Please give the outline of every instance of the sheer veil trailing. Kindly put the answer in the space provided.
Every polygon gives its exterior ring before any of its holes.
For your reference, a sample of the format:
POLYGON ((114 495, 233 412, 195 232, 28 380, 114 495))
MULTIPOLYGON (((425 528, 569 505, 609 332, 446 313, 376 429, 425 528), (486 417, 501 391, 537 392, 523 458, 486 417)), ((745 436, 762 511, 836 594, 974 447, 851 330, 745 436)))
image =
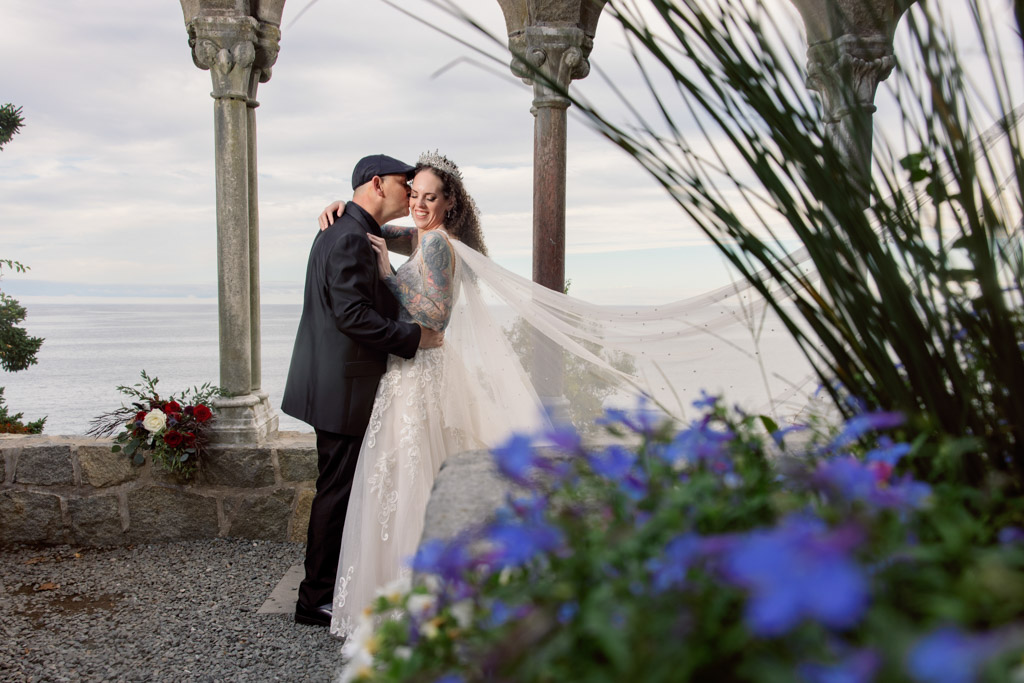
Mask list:
POLYGON ((452 426, 471 434, 482 434, 483 445, 492 446, 507 434, 507 428, 536 429, 542 406, 562 418, 571 418, 581 430, 606 407, 635 409, 643 396, 648 409, 685 421, 688 407, 705 392, 722 394, 748 412, 771 415, 778 421, 791 419, 810 402, 816 386, 807 362, 760 296, 744 285, 729 286, 695 297, 665 305, 641 307, 596 305, 548 289, 511 272, 458 241, 452 241, 460 258, 459 297, 446 334, 445 348, 457 350, 459 369, 446 379, 455 390, 442 392, 452 426), (476 387, 471 402, 460 395, 459 387, 476 387))

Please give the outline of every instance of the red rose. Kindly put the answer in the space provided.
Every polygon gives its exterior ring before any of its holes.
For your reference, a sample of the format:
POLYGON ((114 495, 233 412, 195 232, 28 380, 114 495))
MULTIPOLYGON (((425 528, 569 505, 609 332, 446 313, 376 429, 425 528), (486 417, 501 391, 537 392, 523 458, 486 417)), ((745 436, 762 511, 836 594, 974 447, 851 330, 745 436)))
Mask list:
POLYGON ((196 437, 194 433, 190 432, 184 432, 183 435, 186 446, 190 447, 195 444, 196 437))
POLYGON ((203 423, 212 418, 212 411, 206 405, 199 404, 194 407, 193 415, 198 422, 203 423))
POLYGON ((176 401, 171 401, 164 404, 163 411, 168 414, 176 414, 181 412, 181 407, 176 401))
POLYGON ((133 422, 139 422, 143 421, 148 411, 141 410, 136 413, 133 422))
POLYGON ((173 448, 179 447, 182 443, 184 438, 182 433, 172 430, 163 435, 163 439, 165 444, 173 448))

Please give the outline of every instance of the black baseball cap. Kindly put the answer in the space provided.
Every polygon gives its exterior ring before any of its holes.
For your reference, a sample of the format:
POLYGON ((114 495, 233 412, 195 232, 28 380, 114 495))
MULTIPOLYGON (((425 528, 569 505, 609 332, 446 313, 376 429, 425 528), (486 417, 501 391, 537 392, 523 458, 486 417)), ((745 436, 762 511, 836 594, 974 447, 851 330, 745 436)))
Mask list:
POLYGON ((381 176, 397 174, 401 174, 409 178, 413 174, 415 167, 383 154, 378 154, 365 157, 359 160, 354 168, 352 178, 352 187, 355 189, 371 180, 375 176, 381 176))

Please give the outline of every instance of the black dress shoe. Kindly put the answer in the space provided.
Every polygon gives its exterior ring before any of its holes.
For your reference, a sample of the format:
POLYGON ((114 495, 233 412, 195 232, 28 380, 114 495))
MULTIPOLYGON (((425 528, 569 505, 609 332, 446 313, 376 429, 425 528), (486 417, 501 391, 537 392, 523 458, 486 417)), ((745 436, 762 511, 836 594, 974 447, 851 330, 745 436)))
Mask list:
POLYGON ((332 609, 333 605, 330 603, 315 608, 311 608, 297 602, 295 613, 295 623, 316 626, 330 626, 332 617, 332 609))

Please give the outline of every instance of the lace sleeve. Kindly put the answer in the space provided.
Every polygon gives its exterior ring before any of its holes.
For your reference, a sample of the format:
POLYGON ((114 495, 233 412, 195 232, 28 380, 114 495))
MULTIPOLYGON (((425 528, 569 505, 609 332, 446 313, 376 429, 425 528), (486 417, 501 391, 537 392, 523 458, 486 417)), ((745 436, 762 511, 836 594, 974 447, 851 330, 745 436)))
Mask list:
POLYGON ((411 315, 414 321, 432 329, 444 330, 450 317, 454 295, 454 251, 446 236, 436 231, 430 231, 423 236, 416 264, 420 271, 421 290, 417 290, 394 276, 388 277, 385 281, 400 303, 411 315))

